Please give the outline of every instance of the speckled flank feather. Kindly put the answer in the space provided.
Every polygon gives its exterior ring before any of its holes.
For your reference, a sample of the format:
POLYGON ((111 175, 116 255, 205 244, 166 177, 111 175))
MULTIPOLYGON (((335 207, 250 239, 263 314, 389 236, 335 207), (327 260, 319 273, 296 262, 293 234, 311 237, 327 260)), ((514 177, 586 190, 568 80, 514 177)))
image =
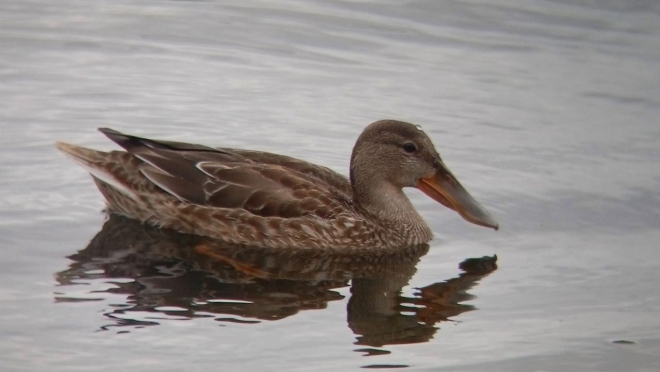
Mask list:
MULTIPOLYGON (((380 183, 400 182, 374 177, 363 182, 371 190, 357 189, 365 201, 362 205, 355 197, 355 185, 351 185, 346 178, 326 168, 285 156, 255 151, 216 148, 184 143, 152 140, 123 134, 110 129, 99 129, 127 151, 102 152, 62 143, 56 147, 89 171, 113 212, 151 224, 180 231, 219 239, 230 243, 277 248, 387 249, 423 243, 431 239, 430 230, 401 191, 401 186, 393 193, 380 183), (382 212, 389 208, 390 215, 382 212), (379 203, 386 205, 381 211, 379 203)), ((393 128, 400 131, 403 125, 420 144, 427 140, 428 157, 433 162, 437 153, 424 133, 416 129, 410 132, 407 123, 401 123, 393 128)), ((374 135, 394 140, 402 136, 387 129, 374 135)), ((370 176, 373 169, 352 169, 351 173, 362 172, 370 176)), ((367 148, 372 146, 372 137, 361 140, 367 148)), ((398 148, 392 152, 394 161, 400 152, 398 148)), ((402 164, 398 172, 406 172, 406 164, 402 164)), ((376 167, 382 166, 375 157, 376 167)))

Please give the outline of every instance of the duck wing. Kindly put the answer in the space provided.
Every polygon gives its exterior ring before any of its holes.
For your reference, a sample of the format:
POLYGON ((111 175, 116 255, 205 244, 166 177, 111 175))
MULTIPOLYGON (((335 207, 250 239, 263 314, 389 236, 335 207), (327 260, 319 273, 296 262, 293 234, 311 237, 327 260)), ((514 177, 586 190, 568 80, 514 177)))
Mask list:
POLYGON ((240 155, 258 164, 267 164, 279 166, 308 176, 347 195, 352 195, 352 189, 348 180, 346 177, 326 167, 307 162, 299 159, 283 155, 266 152, 238 149, 231 149, 221 148, 218 150, 230 151, 235 154, 240 155))
POLYGON ((342 211, 350 201, 350 186, 346 178, 328 169, 293 158, 268 153, 242 150, 218 149, 201 145, 168 141, 159 141, 128 135, 102 127, 100 131, 143 162, 138 170, 150 181, 164 191, 184 202, 219 208, 242 209, 263 217, 274 216, 288 218, 315 215, 324 218, 332 218, 342 211))

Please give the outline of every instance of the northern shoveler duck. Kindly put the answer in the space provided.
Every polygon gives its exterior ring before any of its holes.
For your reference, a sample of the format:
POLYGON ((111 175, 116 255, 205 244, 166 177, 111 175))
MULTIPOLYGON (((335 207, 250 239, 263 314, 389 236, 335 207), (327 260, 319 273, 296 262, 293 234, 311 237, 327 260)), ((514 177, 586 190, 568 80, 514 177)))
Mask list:
POLYGON ((428 242, 432 237, 431 230, 402 191, 403 187, 416 187, 438 202, 456 211, 467 221, 496 229, 499 225, 460 184, 444 164, 428 136, 418 126, 394 120, 382 120, 369 125, 358 138, 352 153, 349 179, 327 168, 290 157, 265 152, 209 147, 201 145, 148 139, 124 134, 105 128, 98 129, 127 151, 102 152, 59 142, 56 147, 88 170, 105 198, 111 211, 140 221, 186 233, 206 236, 235 244, 274 248, 379 249, 394 249, 428 242))

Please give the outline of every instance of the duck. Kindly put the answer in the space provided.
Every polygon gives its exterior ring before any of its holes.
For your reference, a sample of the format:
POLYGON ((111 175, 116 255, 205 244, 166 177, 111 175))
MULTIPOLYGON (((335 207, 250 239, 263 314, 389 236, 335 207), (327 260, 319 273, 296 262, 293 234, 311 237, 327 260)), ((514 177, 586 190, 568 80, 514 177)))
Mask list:
POLYGON ((105 152, 60 142, 55 143, 57 148, 88 171, 107 202, 108 211, 155 226, 218 240, 233 245, 267 248, 315 249, 344 251, 375 250, 390 251, 426 243, 432 239, 433 233, 404 192, 407 187, 417 188, 435 201, 456 212, 468 222, 497 230, 499 226, 493 217, 468 193, 444 163, 428 135, 418 126, 398 120, 380 120, 367 126, 358 137, 351 155, 348 178, 328 168, 291 157, 262 151, 212 147, 196 144, 150 139, 121 133, 110 128, 99 128, 100 132, 125 150, 105 152))

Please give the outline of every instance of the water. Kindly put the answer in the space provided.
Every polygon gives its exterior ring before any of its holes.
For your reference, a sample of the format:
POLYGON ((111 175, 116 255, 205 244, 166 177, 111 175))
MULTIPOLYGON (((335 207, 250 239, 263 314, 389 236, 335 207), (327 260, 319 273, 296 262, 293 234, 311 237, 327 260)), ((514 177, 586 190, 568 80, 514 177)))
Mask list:
POLYGON ((0 272, 0 366, 1 370, 160 370, 353 370, 362 367, 405 367, 410 370, 607 371, 655 371, 660 369, 660 300, 657 243, 660 239, 660 145, 660 5, 655 1, 578 1, 330 2, 58 1, 37 0, 0 3, 0 272), (365 278, 356 267, 310 268, 303 277, 275 276, 263 270, 240 276, 241 261, 226 261, 210 275, 201 258, 109 247, 107 253, 83 250, 104 225, 103 200, 84 171, 53 150, 57 139, 107 150, 113 147, 95 128, 101 126, 153 137, 273 151, 304 158, 345 173, 354 139, 365 125, 383 117, 419 123, 433 139, 447 163, 470 192, 500 220, 500 232, 475 227, 414 190, 408 194, 437 234, 427 253, 403 268, 365 278), (465 259, 498 254, 497 270, 471 273, 458 268, 465 259), (368 338, 383 328, 412 331, 408 339, 402 332, 368 338), (406 308, 396 310, 377 301, 393 297, 406 308), (445 301, 422 301, 448 291, 445 301))

